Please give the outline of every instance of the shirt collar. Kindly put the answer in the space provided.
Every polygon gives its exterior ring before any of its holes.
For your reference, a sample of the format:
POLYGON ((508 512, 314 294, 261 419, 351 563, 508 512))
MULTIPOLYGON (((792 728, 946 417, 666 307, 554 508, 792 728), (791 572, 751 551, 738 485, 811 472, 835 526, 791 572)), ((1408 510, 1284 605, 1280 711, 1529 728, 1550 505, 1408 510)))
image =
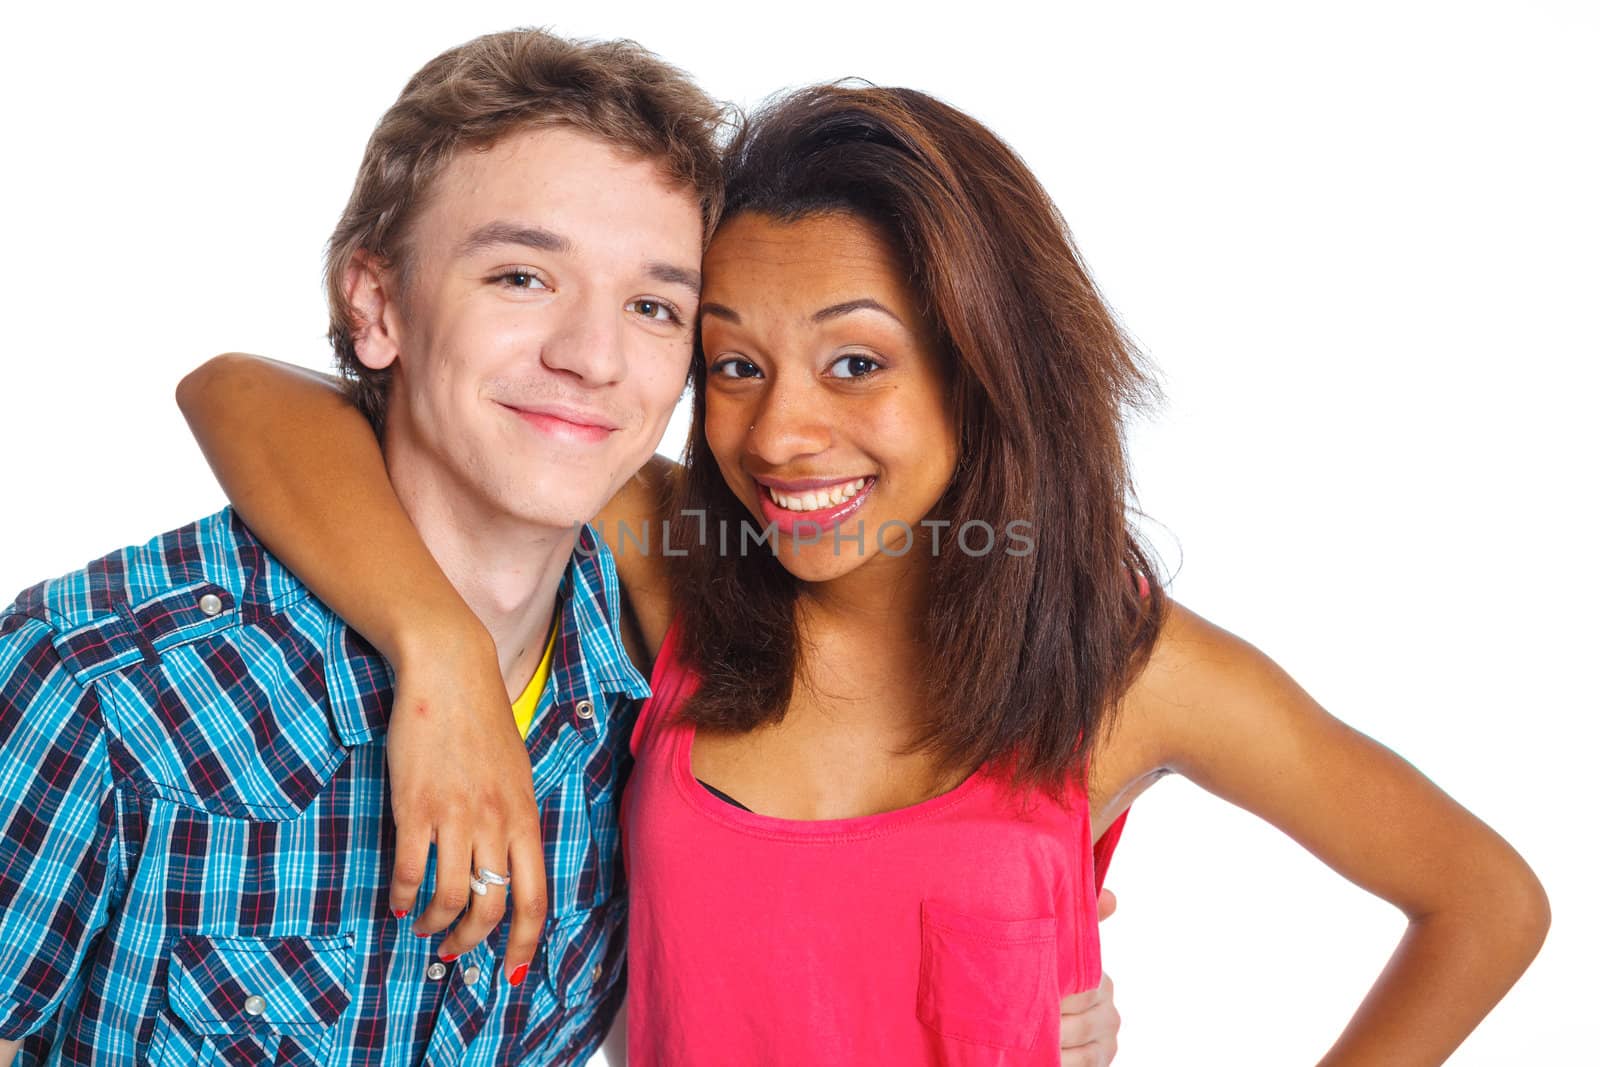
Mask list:
POLYGON ((636 700, 649 696, 648 683, 629 658, 620 634, 621 594, 614 559, 603 541, 587 523, 580 529, 575 548, 558 589, 559 624, 549 686, 551 704, 566 705, 589 700, 595 729, 603 733, 609 706, 616 696, 636 700))

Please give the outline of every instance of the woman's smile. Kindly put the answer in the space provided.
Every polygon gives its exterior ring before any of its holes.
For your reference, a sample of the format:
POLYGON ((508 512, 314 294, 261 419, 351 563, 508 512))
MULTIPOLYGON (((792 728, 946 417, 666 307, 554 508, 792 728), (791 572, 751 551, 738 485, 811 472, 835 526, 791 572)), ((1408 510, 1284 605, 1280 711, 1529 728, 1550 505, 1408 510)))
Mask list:
POLYGON ((865 477, 839 481, 819 481, 814 486, 803 483, 778 483, 772 480, 756 479, 763 490, 761 509, 763 517, 783 534, 798 535, 807 528, 801 524, 811 524, 819 531, 834 528, 861 509, 876 483, 876 478, 865 477))

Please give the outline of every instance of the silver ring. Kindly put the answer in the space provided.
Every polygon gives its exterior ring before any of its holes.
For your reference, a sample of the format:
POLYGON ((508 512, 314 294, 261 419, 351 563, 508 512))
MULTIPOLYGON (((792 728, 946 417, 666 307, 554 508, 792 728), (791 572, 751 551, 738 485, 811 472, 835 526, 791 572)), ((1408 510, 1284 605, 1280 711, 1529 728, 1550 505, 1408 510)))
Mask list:
POLYGON ((476 877, 472 877, 469 881, 469 887, 474 894, 482 896, 486 894, 488 890, 488 884, 476 877))
POLYGON ((498 873, 483 867, 479 867, 476 874, 477 879, 488 885, 506 886, 510 884, 510 876, 498 873))

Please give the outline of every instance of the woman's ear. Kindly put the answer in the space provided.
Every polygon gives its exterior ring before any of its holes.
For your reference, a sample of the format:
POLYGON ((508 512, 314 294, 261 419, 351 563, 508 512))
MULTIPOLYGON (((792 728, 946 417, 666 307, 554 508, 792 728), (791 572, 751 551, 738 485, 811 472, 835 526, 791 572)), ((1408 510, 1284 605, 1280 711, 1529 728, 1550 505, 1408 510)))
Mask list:
POLYGON ((369 253, 363 252, 354 256, 345 271, 343 282, 345 296, 358 321, 352 339, 358 357, 363 365, 374 371, 388 368, 400 355, 400 320, 396 289, 398 284, 394 272, 369 253))

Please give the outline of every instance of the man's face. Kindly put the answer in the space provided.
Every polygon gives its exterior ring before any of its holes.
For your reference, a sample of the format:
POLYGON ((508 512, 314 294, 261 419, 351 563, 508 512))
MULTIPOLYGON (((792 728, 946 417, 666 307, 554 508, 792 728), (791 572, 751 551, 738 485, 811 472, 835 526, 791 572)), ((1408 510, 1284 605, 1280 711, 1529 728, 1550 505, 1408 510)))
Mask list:
MULTIPOLYGON (((561 126, 509 135, 487 150, 464 150, 447 166, 412 231, 410 277, 384 314, 395 363, 385 435, 390 461, 413 466, 407 473, 452 480, 491 514, 544 526, 568 526, 589 519, 652 454, 686 381, 697 308, 702 229, 699 206, 687 190, 669 183, 657 164, 628 156, 597 139, 561 126)), ((369 336, 359 350, 381 365, 385 349, 369 336)))

